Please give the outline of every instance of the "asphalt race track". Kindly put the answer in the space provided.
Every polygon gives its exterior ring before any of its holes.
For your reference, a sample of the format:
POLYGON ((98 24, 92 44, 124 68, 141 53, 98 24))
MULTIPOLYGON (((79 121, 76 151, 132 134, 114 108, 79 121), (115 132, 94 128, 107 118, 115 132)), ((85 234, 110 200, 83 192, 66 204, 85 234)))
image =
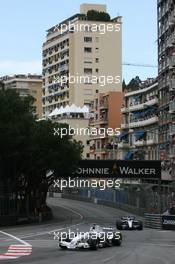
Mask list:
POLYGON ((117 217, 126 214, 119 210, 112 208, 85 202, 75 201, 57 198, 48 198, 48 204, 54 208, 55 220, 44 224, 26 225, 15 227, 1 228, 0 237, 0 264, 9 263, 46 264, 99 264, 103 263, 118 264, 175 264, 175 232, 171 231, 165 231, 146 229, 142 231, 123 231, 123 242, 121 247, 112 247, 100 249, 96 251, 83 250, 79 251, 65 251, 58 248, 58 232, 64 232, 67 228, 71 226, 71 231, 88 231, 90 223, 100 223, 109 226, 114 226, 117 217))

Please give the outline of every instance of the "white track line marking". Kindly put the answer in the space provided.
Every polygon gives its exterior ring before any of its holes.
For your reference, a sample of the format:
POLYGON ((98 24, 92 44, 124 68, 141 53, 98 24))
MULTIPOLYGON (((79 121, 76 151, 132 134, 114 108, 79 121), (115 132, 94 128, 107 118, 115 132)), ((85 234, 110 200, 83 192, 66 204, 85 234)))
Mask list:
POLYGON ((1 233, 12 238, 12 239, 16 240, 22 244, 9 245, 7 252, 3 254, 0 254, 0 260, 15 259, 16 259, 23 256, 27 256, 31 255, 32 251, 32 245, 15 236, 10 234, 3 231, 0 231, 0 233, 1 233))
MULTIPOLYGON (((26 234, 26 235, 24 234, 19 237, 23 239, 25 238, 28 238, 40 236, 48 234, 51 234, 57 231, 59 231, 74 227, 84 224, 81 222, 70 226, 69 226, 61 228, 53 229, 55 230, 41 232, 30 234, 26 234)), ((64 206, 59 206, 67 210, 72 212, 80 217, 81 221, 84 218, 83 215, 72 209, 64 206)))

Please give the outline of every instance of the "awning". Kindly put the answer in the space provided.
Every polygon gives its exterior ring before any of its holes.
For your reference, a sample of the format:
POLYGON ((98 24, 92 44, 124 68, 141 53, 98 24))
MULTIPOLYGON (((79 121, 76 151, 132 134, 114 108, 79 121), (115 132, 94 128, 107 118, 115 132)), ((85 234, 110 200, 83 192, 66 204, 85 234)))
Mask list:
POLYGON ((133 97, 134 99, 138 99, 143 95, 139 94, 138 95, 134 95, 133 97))
POLYGON ((145 112, 133 112, 133 115, 136 117, 141 117, 145 115, 145 112))
POLYGON ((136 117, 143 117, 149 114, 154 113, 155 113, 157 109, 155 108, 147 108, 146 110, 138 112, 137 110, 137 112, 133 112, 133 115, 136 117))
POLYGON ((129 151, 126 155, 124 159, 127 160, 132 160, 134 153, 133 151, 129 151))
POLYGON ((143 137, 144 136, 146 132, 144 131, 137 131, 133 134, 137 137, 143 137))
POLYGON ((128 134, 128 132, 123 132, 119 137, 120 140, 124 139, 128 134))

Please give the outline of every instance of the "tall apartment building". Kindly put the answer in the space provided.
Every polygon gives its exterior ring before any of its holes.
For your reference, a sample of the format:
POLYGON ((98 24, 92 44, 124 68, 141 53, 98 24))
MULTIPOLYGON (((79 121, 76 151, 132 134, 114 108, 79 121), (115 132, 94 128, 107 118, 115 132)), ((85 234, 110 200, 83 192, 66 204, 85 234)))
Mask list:
POLYGON ((26 75, 22 74, 17 74, 19 75, 9 76, 4 76, 0 78, 0 80, 2 80, 4 84, 4 88, 7 89, 12 89, 16 90, 19 94, 19 95, 23 97, 24 96, 30 95, 34 97, 35 101, 34 102, 34 106, 35 112, 34 114, 38 117, 36 118, 41 118, 42 116, 42 76, 40 75, 34 75, 30 74, 26 75))
POLYGON ((94 100, 91 108, 90 129, 96 128, 97 133, 92 134, 90 138, 90 153, 89 157, 92 159, 117 159, 117 141, 120 131, 121 124, 122 120, 121 108, 123 103, 123 92, 109 92, 105 93, 99 93, 94 100))
MULTIPOLYGON (((175 2, 172 0, 159 0, 158 3, 158 54, 159 76, 159 99, 160 97, 159 106, 160 115, 159 122, 159 131, 160 135, 159 139, 160 143, 160 154, 162 160, 169 160, 173 167, 174 162, 175 158, 175 2)), ((175 176, 175 170, 174 173, 175 176)))
POLYGON ((118 144, 118 155, 120 159, 130 160, 135 159, 155 160, 159 159, 158 134, 159 134, 158 127, 158 84, 157 79, 149 79, 141 83, 139 88, 138 88, 133 91, 125 91, 124 100, 124 104, 121 109, 123 116, 123 122, 121 126, 122 132, 121 130, 120 141, 118 144))
POLYGON ((90 10, 95 10, 101 12, 106 12, 106 5, 86 4, 82 4, 80 7, 80 13, 74 15, 54 26, 48 30, 46 40, 43 45, 43 95, 42 99, 43 109, 43 115, 47 115, 53 111, 56 107, 59 108, 62 106, 75 104, 76 106, 91 105, 92 102, 96 93, 100 92, 115 91, 122 91, 121 82, 122 78, 121 69, 122 62, 121 31, 121 17, 114 18, 109 21, 95 21, 88 18, 87 12, 90 10), (104 81, 104 77, 108 76, 116 77, 115 81, 104 81), (65 76, 70 77, 69 81, 60 82, 65 76), (76 76, 76 80, 72 79, 76 76))

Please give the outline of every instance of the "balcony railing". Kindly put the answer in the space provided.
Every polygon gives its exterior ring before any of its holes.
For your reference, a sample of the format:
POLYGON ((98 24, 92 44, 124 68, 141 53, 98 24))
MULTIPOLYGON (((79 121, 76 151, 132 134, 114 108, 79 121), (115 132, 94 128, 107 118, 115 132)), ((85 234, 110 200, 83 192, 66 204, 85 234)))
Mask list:
POLYGON ((169 87, 171 91, 175 89, 175 79, 170 79, 168 82, 169 87))
POLYGON ((169 103, 169 112, 171 113, 175 112, 175 101, 173 101, 169 103))
POLYGON ((93 151, 95 152, 102 153, 106 154, 104 153, 107 153, 107 149, 105 148, 98 148, 97 150, 97 148, 93 151))
POLYGON ((150 106, 158 103, 158 98, 153 98, 155 99, 152 99, 146 102, 135 105, 129 107, 129 111, 141 110, 145 108, 146 106, 150 106))
POLYGON ((134 145, 137 146, 144 146, 146 143, 147 142, 143 139, 135 141, 134 140, 134 145))
POLYGON ((129 128, 129 124, 123 123, 122 125, 121 123, 121 128, 124 129, 125 129, 129 128))
POLYGON ((106 102, 102 103, 104 102, 101 102, 99 108, 102 109, 107 109, 108 107, 108 103, 106 102))
POLYGON ((171 67, 175 67, 175 55, 173 55, 169 60, 169 66, 171 67))
POLYGON ((169 157, 171 158, 175 157, 175 146, 174 146, 170 148, 169 153, 169 157))
POLYGON ((159 144, 158 143, 158 137, 156 138, 150 138, 146 140, 146 144, 149 145, 159 144))
POLYGON ((129 148, 129 142, 121 141, 123 142, 118 143, 118 148, 129 148))
POLYGON ((171 124, 170 127, 170 131, 169 134, 170 132, 170 136, 175 135, 175 124, 171 124))
POLYGON ((122 107, 121 109, 121 113, 125 113, 129 111, 129 108, 125 107, 122 107))
POLYGON ((152 117, 151 117, 145 120, 141 120, 140 122, 140 120, 133 122, 129 123, 129 128, 140 127, 142 127, 153 124, 157 122, 158 122, 158 117, 156 116, 152 117))

